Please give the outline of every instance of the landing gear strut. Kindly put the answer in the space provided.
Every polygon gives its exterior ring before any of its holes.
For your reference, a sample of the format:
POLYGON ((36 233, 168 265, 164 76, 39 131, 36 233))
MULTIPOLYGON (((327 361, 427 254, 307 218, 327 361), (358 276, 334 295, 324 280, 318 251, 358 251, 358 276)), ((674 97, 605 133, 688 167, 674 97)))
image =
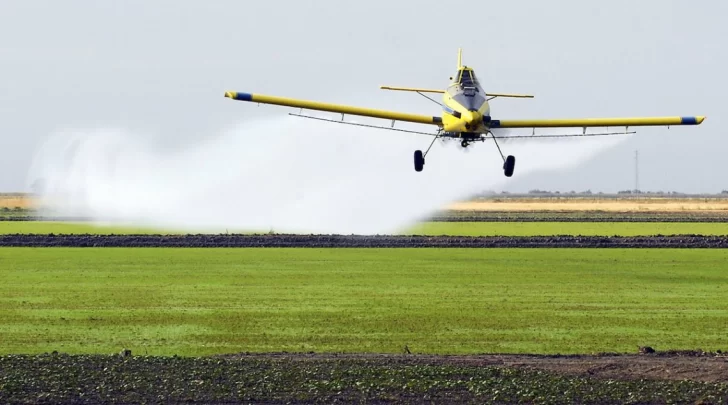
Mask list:
POLYGON ((511 155, 505 157, 502 152, 495 136, 491 132, 491 135, 501 156, 504 161, 503 167, 504 173, 506 177, 512 177, 514 172, 515 164, 515 157, 511 155))
POLYGON ((414 154, 414 166, 416 172, 422 172, 425 162, 425 158, 434 144, 437 139, 440 138, 440 133, 438 133, 433 140, 427 149, 424 153, 420 150, 416 150, 414 154))

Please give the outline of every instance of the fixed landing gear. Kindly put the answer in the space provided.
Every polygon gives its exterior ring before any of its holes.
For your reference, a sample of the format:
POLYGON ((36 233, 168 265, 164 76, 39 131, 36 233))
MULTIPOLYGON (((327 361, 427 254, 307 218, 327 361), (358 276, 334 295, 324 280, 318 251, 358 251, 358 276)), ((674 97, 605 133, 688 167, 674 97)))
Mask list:
POLYGON ((416 150, 414 154, 414 162, 415 172, 422 172, 425 162, 425 158, 434 144, 436 140, 440 138, 442 134, 438 133, 433 139, 426 151, 424 153, 420 150, 416 150))
POLYGON ((421 150, 416 150, 414 154, 414 163, 415 171, 418 172, 422 172, 425 161, 423 153, 421 150))
POLYGON ((510 178, 513 175, 515 166, 515 157, 511 155, 507 156, 507 157, 503 154, 496 137, 491 133, 492 138, 504 162, 503 167, 504 172, 505 176, 510 178))
MULTIPOLYGON (((416 172, 422 172, 425 164, 425 158, 437 139, 444 136, 438 133, 426 151, 418 150, 414 151, 414 167, 416 172)), ((506 157, 502 152, 498 143, 497 138, 493 136, 494 142, 503 160, 503 165, 504 175, 509 178, 513 176, 515 167, 515 157, 511 155, 506 157)), ((462 139, 461 144, 462 148, 467 148, 472 143, 478 141, 482 141, 486 138, 482 138, 478 139, 462 139)))
POLYGON ((504 161, 503 170, 504 168, 504 173, 506 177, 510 177, 513 175, 515 166, 515 157, 511 155, 509 155, 504 161))

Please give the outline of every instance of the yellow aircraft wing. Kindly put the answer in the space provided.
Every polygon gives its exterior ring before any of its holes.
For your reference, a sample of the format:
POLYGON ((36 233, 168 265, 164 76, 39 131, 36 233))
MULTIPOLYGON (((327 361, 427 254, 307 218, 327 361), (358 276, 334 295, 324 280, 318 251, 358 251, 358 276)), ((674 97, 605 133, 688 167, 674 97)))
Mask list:
POLYGON ((267 104, 295 107, 305 109, 331 112, 401 121, 442 126, 442 118, 438 116, 433 116, 413 114, 390 111, 326 103, 321 102, 264 95, 228 91, 224 96, 236 100, 267 104))
POLYGON ((577 119, 513 120, 493 120, 489 123, 491 128, 555 128, 578 127, 623 127, 646 126, 663 126, 686 125, 700 125, 704 120, 706 116, 686 116, 682 117, 640 117, 618 118, 593 118, 577 119))

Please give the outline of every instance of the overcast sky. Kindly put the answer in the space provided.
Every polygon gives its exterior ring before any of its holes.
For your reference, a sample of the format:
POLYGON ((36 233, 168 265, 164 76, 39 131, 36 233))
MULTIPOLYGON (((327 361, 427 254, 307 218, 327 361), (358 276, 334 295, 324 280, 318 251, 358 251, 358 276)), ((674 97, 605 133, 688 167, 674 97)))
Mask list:
POLYGON ((516 176, 506 187, 514 192, 532 189, 617 191, 634 187, 633 155, 640 150, 642 189, 713 192, 728 188, 724 113, 728 64, 726 47, 728 2, 660 0, 592 2, 580 0, 542 1, 480 1, 453 3, 420 0, 343 2, 330 0, 312 1, 67 1, 5 0, 0 3, 0 191, 27 191, 26 176, 34 151, 50 132, 67 128, 117 127, 148 134, 164 147, 181 147, 254 115, 281 115, 288 111, 279 107, 251 109, 222 97, 225 90, 258 92, 437 115, 438 107, 416 96, 378 91, 381 84, 443 88, 456 67, 456 49, 463 46, 465 63, 474 68, 487 91, 536 94, 535 100, 494 100, 492 107, 493 118, 559 118, 673 115, 708 115, 703 126, 647 129, 573 170, 516 176))

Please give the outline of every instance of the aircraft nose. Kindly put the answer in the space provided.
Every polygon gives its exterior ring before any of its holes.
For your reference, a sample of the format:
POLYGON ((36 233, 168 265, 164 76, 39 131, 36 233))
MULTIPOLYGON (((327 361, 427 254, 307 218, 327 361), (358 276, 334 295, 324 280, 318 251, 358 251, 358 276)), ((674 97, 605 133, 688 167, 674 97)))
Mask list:
POLYGON ((466 123, 466 127, 471 130, 477 128, 477 127, 482 119, 482 115, 476 111, 467 111, 462 114, 462 118, 466 123))

